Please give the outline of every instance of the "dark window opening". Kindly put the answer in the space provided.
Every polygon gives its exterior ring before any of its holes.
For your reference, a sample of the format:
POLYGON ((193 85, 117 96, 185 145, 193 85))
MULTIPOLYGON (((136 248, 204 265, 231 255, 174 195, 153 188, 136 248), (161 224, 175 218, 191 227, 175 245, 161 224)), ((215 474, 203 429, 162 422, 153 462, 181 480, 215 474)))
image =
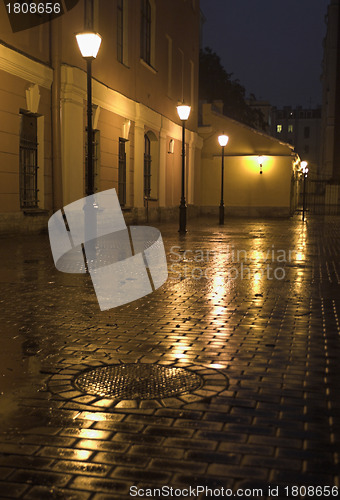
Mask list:
POLYGON ((150 65, 151 63, 151 6, 149 0, 142 0, 141 19, 141 58, 150 65))
POLYGON ((124 39, 124 15, 123 0, 118 0, 117 7, 117 57, 119 62, 123 63, 123 59, 124 39))
POLYGON ((38 161, 37 123, 37 117, 27 113, 21 113, 20 147, 19 181, 20 185, 20 204, 21 208, 38 208, 38 192, 37 183, 38 161))
POLYGON ((126 157, 125 144, 126 140, 119 137, 119 158, 118 181, 118 198, 121 206, 126 206, 126 157))
POLYGON ((309 126, 305 126, 304 129, 304 138, 306 138, 306 139, 310 137, 310 128, 309 126))
POLYGON ((147 200, 148 199, 150 198, 151 190, 151 152, 150 141, 149 137, 145 134, 145 141, 144 162, 144 196, 147 200))

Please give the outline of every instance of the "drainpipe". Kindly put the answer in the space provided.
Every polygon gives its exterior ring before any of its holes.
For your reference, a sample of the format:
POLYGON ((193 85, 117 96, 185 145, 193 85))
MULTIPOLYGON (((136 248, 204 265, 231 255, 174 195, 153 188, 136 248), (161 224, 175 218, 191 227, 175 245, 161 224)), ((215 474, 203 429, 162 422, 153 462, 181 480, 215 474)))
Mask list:
POLYGON ((60 18, 57 18, 50 22, 50 59, 53 70, 53 79, 51 97, 51 115, 52 149, 52 180, 53 202, 53 210, 54 212, 63 207, 62 169, 61 152, 61 109, 60 104, 61 68, 61 22, 60 18))

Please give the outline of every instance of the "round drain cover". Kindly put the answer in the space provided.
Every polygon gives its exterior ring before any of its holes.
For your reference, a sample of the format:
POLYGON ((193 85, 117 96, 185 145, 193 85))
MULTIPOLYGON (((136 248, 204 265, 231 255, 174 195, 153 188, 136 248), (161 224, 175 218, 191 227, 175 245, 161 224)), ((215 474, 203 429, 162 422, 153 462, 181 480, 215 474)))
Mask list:
POLYGON ((188 393, 198 388, 202 385, 202 378, 196 373, 188 369, 154 364, 134 363, 121 364, 101 366, 83 372, 76 376, 73 382, 74 386, 84 393, 97 396, 130 400, 138 399, 143 400, 172 397, 181 394, 188 393))

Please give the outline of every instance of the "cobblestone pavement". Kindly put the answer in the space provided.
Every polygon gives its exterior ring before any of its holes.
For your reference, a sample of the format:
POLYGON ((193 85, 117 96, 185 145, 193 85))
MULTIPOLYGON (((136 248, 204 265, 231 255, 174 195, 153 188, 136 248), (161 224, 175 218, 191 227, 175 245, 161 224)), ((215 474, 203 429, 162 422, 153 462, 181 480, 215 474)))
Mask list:
POLYGON ((144 498, 214 498, 238 492, 240 498, 275 498, 308 498, 334 498, 339 481, 340 402, 339 349, 339 254, 340 218, 313 218, 304 224, 299 220, 228 220, 222 229, 211 219, 189 221, 187 236, 179 237, 176 225, 160 225, 168 256, 169 278, 164 286, 149 296, 113 310, 100 312, 89 276, 61 274, 54 268, 47 235, 19 237, 0 236, 1 328, 0 372, 1 376, 0 498, 88 500, 140 499, 132 485, 144 490, 144 498), (122 363, 157 364, 188 368, 206 382, 205 388, 172 398, 160 397, 139 402, 124 400, 114 406, 109 397, 98 397, 78 391, 72 381, 83 369, 122 363), (293 485, 311 487, 308 491, 294 489, 293 485), (150 489, 169 487, 152 495, 150 489))

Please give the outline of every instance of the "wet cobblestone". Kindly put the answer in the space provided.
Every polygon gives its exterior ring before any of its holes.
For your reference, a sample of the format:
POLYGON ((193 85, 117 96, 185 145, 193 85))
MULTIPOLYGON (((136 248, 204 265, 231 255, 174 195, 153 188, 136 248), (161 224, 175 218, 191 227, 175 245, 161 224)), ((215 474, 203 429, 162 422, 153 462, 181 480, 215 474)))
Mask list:
POLYGON ((160 225, 168 257, 169 280, 163 287, 147 297, 110 311, 100 312, 89 276, 67 275, 55 271, 46 234, 33 237, 0 237, 0 291, 2 348, 0 354, 0 453, 0 498, 88 500, 130 499, 129 490, 132 485, 147 488, 169 485, 175 488, 204 485, 214 488, 238 488, 263 487, 263 499, 270 485, 283 487, 290 485, 316 485, 339 486, 340 388, 339 370, 340 344, 340 217, 314 218, 303 224, 298 219, 257 221, 241 219, 228 220, 222 229, 211 219, 194 221, 185 237, 179 237, 175 224, 160 225), (202 391, 199 400, 171 401, 144 401, 139 408, 130 401, 112 408, 112 401, 64 390, 73 376, 85 368, 123 362, 128 363, 160 363, 166 365, 206 367, 205 381, 215 372, 221 375, 220 382, 212 375, 211 391, 202 391))

